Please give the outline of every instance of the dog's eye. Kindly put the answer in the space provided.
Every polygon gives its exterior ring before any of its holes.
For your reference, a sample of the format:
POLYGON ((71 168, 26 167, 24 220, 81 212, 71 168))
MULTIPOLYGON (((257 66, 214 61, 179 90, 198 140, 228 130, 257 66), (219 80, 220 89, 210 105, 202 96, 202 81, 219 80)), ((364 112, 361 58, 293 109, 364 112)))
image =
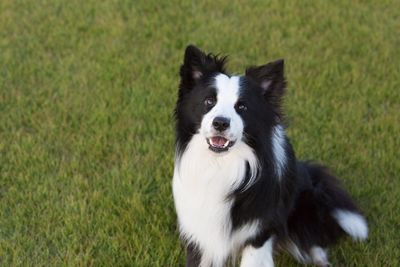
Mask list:
POLYGON ((210 107, 214 106, 216 101, 215 98, 209 97, 210 98, 206 98, 204 102, 204 104, 206 107, 210 107))
POLYGON ((236 109, 240 111, 246 111, 247 110, 247 106, 243 103, 240 102, 236 104, 236 109))

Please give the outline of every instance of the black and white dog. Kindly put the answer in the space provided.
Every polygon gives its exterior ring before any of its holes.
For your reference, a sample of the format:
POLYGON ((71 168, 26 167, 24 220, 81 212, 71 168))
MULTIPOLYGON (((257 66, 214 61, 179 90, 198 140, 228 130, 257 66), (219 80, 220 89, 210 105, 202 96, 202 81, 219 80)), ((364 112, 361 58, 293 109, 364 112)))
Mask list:
POLYGON ((282 120, 281 102, 285 91, 284 62, 280 60, 261 66, 248 68, 243 76, 229 75, 224 68, 225 58, 205 53, 193 46, 187 46, 180 72, 181 80, 175 113, 176 119, 176 151, 173 184, 173 192, 181 235, 187 247, 187 266, 218 267, 228 265, 241 257, 240 266, 245 267, 273 266, 273 249, 278 248, 287 249, 299 262, 321 266, 328 266, 327 247, 345 233, 357 240, 367 239, 368 229, 366 221, 350 197, 340 186, 337 179, 321 166, 306 162, 297 161, 291 145, 286 135, 282 120))

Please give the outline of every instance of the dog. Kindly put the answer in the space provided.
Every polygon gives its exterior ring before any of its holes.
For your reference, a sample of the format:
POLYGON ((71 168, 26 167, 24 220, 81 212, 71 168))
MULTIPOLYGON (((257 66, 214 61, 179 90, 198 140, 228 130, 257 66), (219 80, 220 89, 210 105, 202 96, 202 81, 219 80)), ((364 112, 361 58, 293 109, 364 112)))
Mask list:
POLYGON ((286 86, 283 59, 260 66, 247 68, 243 76, 230 75, 225 69, 226 57, 206 53, 190 44, 185 50, 184 61, 180 69, 180 83, 175 111, 176 131, 176 147, 173 180, 173 194, 178 220, 180 234, 185 244, 187 253, 186 266, 217 267, 235 265, 240 258, 240 267, 274 267, 273 250, 286 250, 302 263, 328 267, 327 247, 346 234, 357 240, 366 240, 368 233, 367 222, 360 210, 336 178, 322 165, 297 160, 286 133, 283 120, 282 103, 286 86))

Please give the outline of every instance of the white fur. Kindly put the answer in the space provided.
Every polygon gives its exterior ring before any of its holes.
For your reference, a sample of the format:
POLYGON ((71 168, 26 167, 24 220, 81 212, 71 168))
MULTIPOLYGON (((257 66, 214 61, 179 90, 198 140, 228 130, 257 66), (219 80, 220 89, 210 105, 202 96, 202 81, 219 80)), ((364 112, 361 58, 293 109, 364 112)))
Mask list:
POLYGON ((232 201, 227 199, 228 194, 240 185, 246 173, 246 160, 253 166, 257 166, 257 159, 251 148, 243 142, 238 142, 226 153, 217 154, 209 150, 204 137, 200 134, 195 134, 180 157, 176 159, 173 182, 173 192, 181 234, 184 238, 197 244, 204 254, 202 260, 204 267, 211 262, 217 266, 221 266, 228 256, 236 252, 248 238, 255 236, 258 232, 258 221, 246 225, 232 233, 232 227, 230 217, 232 201))
POLYGON ((237 113, 235 109, 235 105, 239 97, 239 90, 240 86, 239 82, 240 78, 237 76, 228 77, 227 75, 223 74, 218 74, 215 78, 215 86, 217 90, 217 103, 208 113, 204 115, 199 132, 205 137, 209 137, 213 136, 217 134, 215 130, 212 126, 212 123, 215 117, 224 117, 230 119, 230 126, 226 133, 226 137, 231 141, 241 140, 242 139, 244 124, 243 126, 243 121, 237 113))
POLYGON ((313 264, 314 264, 317 266, 328 266, 329 264, 326 250, 318 246, 314 246, 310 249, 310 253, 312 260, 313 264))
POLYGON ((250 245, 246 247, 243 251, 241 263, 240 267, 272 267, 274 266, 273 257, 273 238, 268 239, 261 248, 254 248, 254 247, 250 245))
POLYGON ((327 253, 327 250, 321 247, 317 246, 315 246, 311 247, 310 251, 307 252, 300 249, 294 242, 290 241, 286 244, 286 247, 285 247, 296 260, 301 263, 306 264, 313 264, 317 266, 328 266, 329 264, 327 253))
POLYGON ((298 261, 301 263, 307 264, 311 262, 310 257, 308 254, 301 250, 299 248, 294 242, 290 240, 286 245, 285 247, 290 254, 298 261))
MULTIPOLYGON (((235 105, 238 100, 240 92, 240 78, 236 76, 230 77, 221 73, 215 77, 215 86, 217 90, 217 101, 215 106, 203 117, 199 132, 195 134, 187 145, 185 151, 176 154, 173 184, 173 192, 180 229, 181 236, 196 245, 202 251, 201 266, 222 266, 229 256, 234 255, 242 248, 247 240, 258 234, 260 221, 255 220, 232 232, 231 215, 232 200, 228 198, 229 194, 241 185, 246 174, 247 163, 249 164, 251 177, 245 189, 255 180, 259 166, 254 150, 242 141, 244 125, 242 119, 235 110, 235 105), (212 125, 214 118, 219 116, 230 119, 230 126, 224 134, 226 138, 236 143, 227 152, 217 153, 210 150, 206 139, 221 133, 216 133, 212 125)), ((274 134, 274 152, 279 163, 279 169, 283 168, 285 158, 283 150, 284 135, 283 130, 278 127, 274 134)), ((256 254, 255 262, 260 261, 262 255, 270 253, 271 257, 263 261, 273 267, 272 256, 272 241, 266 243, 263 249, 254 251, 248 248, 248 255, 256 254)), ((244 256, 245 262, 251 262, 250 256, 244 256)))
POLYGON ((357 213, 346 210, 340 209, 336 209, 332 214, 332 215, 337 221, 341 228, 356 240, 364 240, 367 238, 368 234, 368 227, 366 221, 363 216, 357 213))
MULTIPOLYGON (((215 86, 217 90, 217 103, 203 118, 199 132, 206 138, 211 137, 218 134, 212 126, 212 123, 215 117, 221 116, 230 119, 230 126, 226 133, 226 137, 231 141, 236 141, 236 144, 243 142, 242 140, 244 127, 243 120, 238 114, 235 109, 235 105, 238 100, 240 93, 240 76, 235 76, 229 77, 224 74, 218 74, 215 78, 215 86)), ((259 166, 257 160, 253 160, 248 162, 250 165, 251 175, 249 180, 243 188, 244 191, 253 183, 257 176, 259 166)), ((205 142, 204 145, 208 146, 205 142)))
POLYGON ((285 133, 283 127, 280 125, 274 127, 272 137, 272 146, 275 160, 274 161, 275 170, 278 177, 281 178, 284 173, 285 166, 287 161, 286 156, 285 149, 284 147, 286 142, 285 137, 285 133))

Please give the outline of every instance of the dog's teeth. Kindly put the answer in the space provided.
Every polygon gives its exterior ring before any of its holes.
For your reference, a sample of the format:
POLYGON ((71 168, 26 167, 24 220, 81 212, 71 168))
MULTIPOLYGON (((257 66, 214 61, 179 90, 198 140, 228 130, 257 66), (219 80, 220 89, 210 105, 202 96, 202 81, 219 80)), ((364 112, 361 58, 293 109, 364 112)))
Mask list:
POLYGON ((209 138, 209 144, 213 147, 221 149, 225 149, 225 148, 229 147, 230 141, 225 138, 221 137, 216 137, 214 138, 209 138), (223 141, 224 141, 224 143, 220 142, 223 141))
POLYGON ((225 148, 229 145, 229 141, 226 141, 223 146, 225 148))

